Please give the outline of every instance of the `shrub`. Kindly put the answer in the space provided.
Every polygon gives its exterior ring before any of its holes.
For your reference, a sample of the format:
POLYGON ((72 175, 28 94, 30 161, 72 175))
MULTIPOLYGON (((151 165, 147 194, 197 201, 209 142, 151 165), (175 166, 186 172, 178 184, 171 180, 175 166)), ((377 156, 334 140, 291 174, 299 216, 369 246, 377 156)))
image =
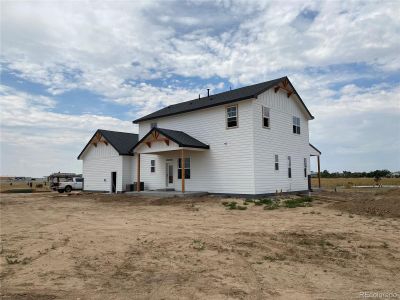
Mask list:
POLYGON ((200 240, 193 240, 193 248, 200 251, 205 249, 205 242, 204 242, 200 240))
POLYGON ((238 210, 245 210, 248 208, 245 206, 240 206, 240 205, 236 207, 238 210))
POLYGON ((268 205, 264 206, 264 210, 272 210, 277 209, 279 208, 279 204, 276 202, 274 202, 270 205, 268 205))
POLYGON ((284 206, 288 208, 302 207, 309 206, 310 206, 310 202, 312 202, 312 198, 308 196, 304 196, 304 197, 293 199, 289 199, 284 202, 284 206))

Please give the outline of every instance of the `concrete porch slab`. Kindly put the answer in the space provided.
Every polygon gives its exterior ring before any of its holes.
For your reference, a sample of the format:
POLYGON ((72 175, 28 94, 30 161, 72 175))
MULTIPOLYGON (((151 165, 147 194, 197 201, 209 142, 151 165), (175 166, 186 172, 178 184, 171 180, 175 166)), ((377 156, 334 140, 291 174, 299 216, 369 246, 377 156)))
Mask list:
POLYGON ((156 190, 152 191, 147 190, 139 192, 135 191, 131 192, 126 192, 125 194, 141 196, 156 197, 164 198, 175 197, 197 197, 204 196, 208 194, 207 192, 194 191, 190 191, 182 193, 183 192, 177 191, 160 191, 156 190))

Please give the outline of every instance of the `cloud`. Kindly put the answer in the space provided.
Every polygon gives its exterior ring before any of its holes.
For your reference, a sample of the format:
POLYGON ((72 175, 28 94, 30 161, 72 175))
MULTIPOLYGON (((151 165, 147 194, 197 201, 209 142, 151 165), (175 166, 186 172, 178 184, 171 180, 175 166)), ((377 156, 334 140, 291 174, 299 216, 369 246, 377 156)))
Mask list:
POLYGON ((2 108, 0 113, 1 125, 1 175, 21 175, 43 176, 55 171, 62 170, 81 172, 81 163, 75 159, 96 129, 103 128, 111 130, 131 132, 137 131, 137 127, 130 122, 110 117, 86 114, 82 115, 70 115, 51 112, 56 104, 55 100, 48 97, 20 92, 14 89, 4 86, 0 86, 0 104, 2 108))
MULTIPOLYGON (((204 78, 216 77, 226 78, 236 85, 257 82, 286 74, 296 73, 307 67, 327 67, 333 64, 364 63, 380 70, 395 71, 400 67, 398 55, 400 40, 396 37, 400 28, 400 20, 396 17, 400 11, 400 3, 387 1, 384 6, 379 2, 289 2, 276 7, 276 3, 239 1, 199 2, 164 1, 106 2, 55 2, 8 2, 3 3, 2 25, 3 29, 3 61, 7 67, 23 78, 46 85, 51 93, 56 94, 79 87, 100 94, 111 101, 122 102, 121 89, 127 94, 133 95, 138 86, 123 86, 126 79, 141 81, 148 79, 165 78, 171 74, 204 78)), ((143 113, 148 111, 141 99, 137 99, 137 106, 143 106, 143 113)))
MULTIPOLYGON (((126 107, 126 115, 134 119, 167 105, 194 98, 207 87, 213 90, 227 89, 227 83, 234 87, 288 75, 316 118, 311 124, 312 142, 322 149, 329 169, 351 168, 400 168, 396 155, 399 151, 399 144, 392 139, 398 136, 400 61, 398 51, 400 47, 400 5, 398 1, 341 2, 335 1, 291 1, 282 3, 263 1, 211 1, 147 1, 119 2, 3 1, 1 15, 2 50, 1 59, 3 70, 25 80, 43 85, 46 90, 39 96, 2 86, 2 130, 2 152, 18 161, 25 159, 44 162, 54 159, 53 164, 68 167, 63 161, 72 161, 83 142, 97 128, 115 129, 133 131, 131 123, 115 118, 90 114, 77 115, 56 112, 59 105, 55 99, 68 91, 85 90, 98 96, 99 100, 126 107), (40 148, 45 145, 51 155, 45 157, 40 148), (196 84, 189 85, 175 78, 192 80, 196 84), (30 154, 22 150, 24 141, 30 154), (212 84, 205 86, 207 81, 216 78, 212 84), (378 153, 387 153, 383 159, 378 153)), ((22 173, 24 164, 14 168, 22 173)), ((13 169, 6 160, 7 171, 13 169)), ((37 170, 45 171, 39 162, 37 170)))

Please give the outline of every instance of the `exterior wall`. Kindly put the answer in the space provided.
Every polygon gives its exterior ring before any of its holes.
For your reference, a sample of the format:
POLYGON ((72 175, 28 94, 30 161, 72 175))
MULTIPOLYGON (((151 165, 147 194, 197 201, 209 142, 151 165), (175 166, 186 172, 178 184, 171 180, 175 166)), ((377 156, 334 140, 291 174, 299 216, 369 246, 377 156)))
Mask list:
POLYGON ((96 148, 92 145, 89 146, 82 157, 83 163, 84 190, 91 191, 111 191, 111 172, 117 172, 117 183, 116 188, 118 192, 124 191, 127 182, 130 179, 132 170, 129 165, 132 164, 133 157, 127 156, 120 156, 118 153, 110 144, 106 145, 102 143, 99 143, 96 148))
MULTIPOLYGON (((238 193, 255 194, 254 168, 253 129, 253 100, 238 101, 238 128, 226 129, 226 109, 224 105, 144 122, 139 123, 139 140, 150 130, 150 123, 157 122, 157 126, 161 128, 183 131, 204 143, 209 145, 210 149, 203 152, 197 151, 190 151, 191 163, 191 179, 185 179, 186 191, 206 191, 214 193, 238 193)), ((174 178, 176 191, 181 189, 181 181, 177 179, 177 160, 180 155, 179 151, 157 155, 145 154, 141 155, 141 179, 145 184, 145 188, 152 189, 166 188, 166 158, 174 158, 174 178), (150 173, 150 159, 156 159, 156 173, 150 173)))
POLYGON ((307 158, 307 174, 310 174, 310 152, 308 122, 304 110, 294 95, 288 98, 286 92, 278 91, 276 94, 272 88, 256 98, 253 107, 254 144, 255 188, 256 194, 269 193, 275 193, 276 190, 285 192, 307 190, 308 186, 307 177, 304 176, 304 158, 307 158), (270 129, 262 127, 262 105, 270 108, 270 129), (300 117, 300 135, 292 133, 292 116, 300 117), (288 156, 291 156, 291 160, 292 178, 288 179, 288 156), (279 155, 279 170, 275 172, 275 154, 279 155))

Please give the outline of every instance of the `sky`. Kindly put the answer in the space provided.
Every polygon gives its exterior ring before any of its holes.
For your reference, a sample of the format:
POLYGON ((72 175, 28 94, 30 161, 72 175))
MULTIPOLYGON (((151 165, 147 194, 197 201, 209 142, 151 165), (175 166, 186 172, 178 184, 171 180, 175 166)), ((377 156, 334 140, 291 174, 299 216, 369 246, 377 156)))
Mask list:
POLYGON ((2 0, 1 5, 1 80, 0 84, 1 158, 0 175, 37 177, 60 171, 82 173, 82 162, 76 158, 97 128, 137 133, 138 128, 131 121, 167 105, 204 96, 207 88, 216 93, 285 76, 289 78, 315 118, 310 123, 310 142, 322 151, 321 168, 331 171, 368 171, 378 169, 400 170, 400 1, 394 1, 214 1, 34 1, 2 0))

